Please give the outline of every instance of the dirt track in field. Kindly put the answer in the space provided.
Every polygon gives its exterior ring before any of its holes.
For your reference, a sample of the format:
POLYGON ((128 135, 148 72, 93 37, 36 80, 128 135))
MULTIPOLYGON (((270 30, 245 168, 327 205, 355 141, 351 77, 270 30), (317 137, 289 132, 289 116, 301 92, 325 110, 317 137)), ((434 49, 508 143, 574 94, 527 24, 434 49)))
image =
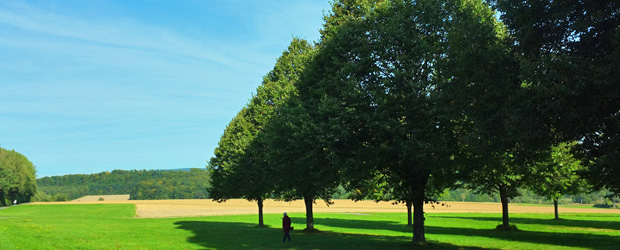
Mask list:
MULTIPOLYGON (((54 204, 135 204, 137 217, 144 218, 183 217, 200 216, 246 214, 252 214, 257 213, 257 203, 239 199, 229 200, 223 203, 218 203, 211 200, 195 200, 119 200, 91 201, 85 202, 81 201, 59 202, 54 204)), ((314 207, 314 212, 349 213, 394 212, 401 213, 407 211, 403 204, 394 205, 390 202, 382 202, 364 201, 356 202, 348 200, 334 200, 334 204, 327 207, 323 201, 317 201, 314 207)), ((435 205, 425 205, 424 211, 430 213, 501 213, 501 203, 453 202, 445 202, 449 206, 435 205)), ((304 201, 287 202, 268 200, 264 202, 264 213, 305 212, 304 201)), ((526 206, 512 203, 508 206, 510 213, 553 213, 553 206, 526 206)), ((584 208, 572 208, 559 207, 559 213, 614 213, 620 215, 620 209, 601 209, 591 208, 591 205, 584 205, 584 208)), ((32 203, 36 204, 51 204, 49 203, 32 203)))

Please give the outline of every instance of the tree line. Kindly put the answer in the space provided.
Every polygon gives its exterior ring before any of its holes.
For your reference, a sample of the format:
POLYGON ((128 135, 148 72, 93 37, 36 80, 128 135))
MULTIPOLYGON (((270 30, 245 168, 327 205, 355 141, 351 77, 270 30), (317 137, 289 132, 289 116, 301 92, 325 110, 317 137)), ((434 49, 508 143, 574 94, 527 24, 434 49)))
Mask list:
POLYGON ((216 201, 242 197, 258 203, 259 225, 263 225, 262 212, 264 199, 272 197, 283 200, 304 199, 306 206, 306 228, 313 231, 312 205, 318 199, 330 204, 332 195, 341 186, 356 199, 391 200, 405 203, 413 219, 413 243, 425 244, 423 204, 436 201, 446 189, 464 188, 480 194, 498 194, 502 207, 502 229, 510 229, 508 203, 524 188, 554 201, 556 208, 560 197, 589 190, 608 190, 610 196, 620 196, 620 87, 617 67, 620 54, 620 3, 613 1, 578 1, 444 0, 335 0, 326 14, 320 40, 314 43, 294 38, 247 104, 228 124, 208 165, 211 177, 210 195, 216 201))
POLYGON ((129 194, 131 200, 176 199, 204 199, 208 198, 207 188, 208 172, 204 169, 193 168, 186 170, 118 170, 93 174, 81 174, 45 177, 37 179, 39 191, 35 196, 35 201, 56 201, 73 200, 88 195, 106 195, 129 194))
POLYGON ((31 161, 25 156, 13 150, 8 150, 0 147, 0 206, 6 206, 14 201, 21 203, 30 201, 32 196, 36 193, 37 189, 35 176, 36 172, 35 167, 31 161))
MULTIPOLYGON (((591 192, 558 196, 558 204, 571 205, 580 204, 595 207, 613 207, 620 203, 620 197, 609 197, 613 194, 606 190, 600 190, 598 191, 590 190, 591 192)), ((478 193, 473 190, 462 188, 445 189, 437 198, 438 202, 449 204, 452 202, 500 202, 499 194, 494 194, 478 193)), ((540 204, 551 205, 555 203, 553 197, 542 196, 528 189, 522 188, 517 189, 519 196, 510 199, 510 203, 519 203, 540 204)), ((350 199, 355 197, 354 192, 347 191, 341 185, 332 196, 332 199, 350 199)))
MULTIPOLYGON (((566 205, 580 204, 589 205, 597 207, 611 207, 615 204, 620 203, 620 198, 616 197, 608 197, 611 193, 605 190, 595 192, 585 193, 566 195, 562 195, 557 199, 559 204, 568 204, 566 205)), ((455 189, 448 189, 439 195, 437 200, 443 202, 467 202, 500 202, 499 196, 496 194, 482 194, 476 193, 471 190, 460 188, 455 189)), ((510 200, 511 203, 547 204, 546 205, 554 204, 554 199, 549 197, 538 195, 534 192, 530 190, 522 188, 517 189, 519 196, 515 197, 510 200)))

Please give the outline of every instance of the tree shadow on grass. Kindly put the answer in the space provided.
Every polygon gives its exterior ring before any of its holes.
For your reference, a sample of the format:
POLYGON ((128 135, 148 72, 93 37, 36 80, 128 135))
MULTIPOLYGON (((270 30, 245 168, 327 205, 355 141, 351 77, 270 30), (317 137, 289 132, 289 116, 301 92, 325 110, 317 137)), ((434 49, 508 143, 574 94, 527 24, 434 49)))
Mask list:
MULTIPOLYGON (((530 231, 507 232, 493 229, 480 229, 466 228, 466 224, 462 227, 425 226, 426 238, 432 240, 433 234, 440 235, 454 235, 492 238, 516 242, 551 245, 600 249, 616 249, 620 244, 620 237, 616 236, 593 234, 581 231, 576 231, 573 233, 561 233, 530 231)), ((378 230, 387 230, 406 233, 410 236, 406 237, 410 242, 412 235, 412 228, 404 224, 391 221, 376 221, 349 219, 327 218, 320 218, 314 221, 317 226, 324 225, 332 227, 355 229, 378 230)), ((525 224, 525 222, 548 225, 552 225, 551 222, 568 224, 575 227, 584 225, 577 224, 581 221, 571 222, 539 219, 519 218, 511 221, 525 224)), ((601 221, 590 221, 589 226, 596 227, 601 221)), ((306 223, 302 217, 301 219, 294 219, 298 223, 306 223)), ((465 219, 462 217, 440 217, 444 218, 465 219)), ((487 219, 491 220, 494 218, 473 218, 476 219, 487 219)))
MULTIPOLYGON (((292 242, 288 242, 282 243, 283 233, 282 229, 265 227, 259 229, 255 224, 232 222, 192 221, 179 221, 174 223, 178 229, 191 231, 194 235, 187 239, 190 243, 198 245, 207 249, 326 249, 336 249, 340 250, 345 249, 411 249, 411 237, 360 234, 343 233, 324 231, 309 233, 302 232, 296 229, 291 232, 292 242)), ((429 242, 431 243, 422 249, 478 249, 473 248, 451 245, 452 244, 429 242)), ((370 226, 376 222, 369 222, 370 226)))
MULTIPOLYGON (((349 219, 327 218, 314 218, 315 225, 326 225, 332 227, 356 229, 379 230, 387 230, 408 233, 413 234, 412 227, 408 226, 405 224, 393 221, 360 220, 356 219, 349 219)), ((301 227, 305 227, 306 222, 304 218, 292 218, 292 223, 301 227)))
MULTIPOLYGON (((531 218, 511 217, 510 220, 511 224, 531 224, 541 225, 556 226, 572 227, 581 228, 587 228, 603 230, 620 230, 620 223, 617 221, 608 221, 586 220, 562 219, 556 220, 551 217, 548 219, 535 218, 531 218)), ((497 218, 493 217, 479 217, 475 216, 469 217, 455 217, 447 216, 435 217, 438 218, 444 218, 466 220, 491 221, 501 224, 501 213, 497 218)), ((616 218, 619 216, 607 215, 588 215, 588 217, 599 217, 603 218, 608 217, 612 217, 616 218)))
POLYGON ((490 229, 474 229, 466 228, 444 227, 431 226, 426 228, 426 232, 430 234, 455 235, 474 237, 485 237, 517 242, 524 242, 536 244, 540 244, 573 247, 579 247, 591 249, 617 249, 620 244, 620 237, 616 236, 581 233, 555 233, 531 231, 505 231, 490 229))

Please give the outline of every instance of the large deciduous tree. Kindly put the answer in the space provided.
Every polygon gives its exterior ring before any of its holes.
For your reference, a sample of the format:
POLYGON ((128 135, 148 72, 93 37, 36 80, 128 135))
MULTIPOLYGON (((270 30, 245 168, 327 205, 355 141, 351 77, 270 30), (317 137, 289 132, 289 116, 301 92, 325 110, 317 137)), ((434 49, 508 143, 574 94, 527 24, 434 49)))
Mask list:
POLYGON ((565 195, 574 195, 583 192, 587 187, 585 180, 580 177, 579 173, 585 170, 580 161, 574 157, 571 152, 572 148, 576 146, 577 142, 565 142, 553 147, 548 157, 545 161, 540 162, 538 167, 533 168, 534 172, 530 175, 531 179, 529 188, 537 194, 553 200, 554 206, 555 219, 559 219, 558 204, 558 199, 565 195))
POLYGON ((517 163, 513 155, 507 152, 503 154, 498 152, 499 155, 491 154, 483 161, 479 162, 480 165, 472 168, 468 168, 465 173, 466 187, 473 189, 475 193, 482 194, 499 195, 502 208, 502 225, 498 228, 507 230, 511 228, 509 221, 509 209, 508 204, 511 199, 519 195, 518 188, 526 184, 525 177, 529 172, 530 166, 517 163))
POLYGON ((305 59, 314 47, 305 40, 295 38, 277 61, 273 69, 264 77, 262 85, 257 88, 257 93, 252 98, 246 107, 242 109, 227 127, 215 151, 215 156, 210 161, 208 167, 211 171, 211 180, 210 195, 213 199, 221 202, 231 198, 243 197, 251 201, 257 201, 259 213, 259 226, 263 226, 263 202, 271 193, 277 183, 273 176, 272 165, 265 161, 263 155, 269 150, 261 140, 255 140, 279 109, 295 92, 294 84, 303 70, 305 59))
POLYGON ((289 101, 274 118, 260 138, 269 149, 265 155, 269 164, 275 169, 271 177, 276 179, 275 192, 276 198, 288 201, 299 199, 304 199, 306 211, 306 230, 314 231, 313 205, 317 199, 323 199, 328 205, 332 203, 331 198, 336 191, 340 183, 340 177, 339 168, 329 160, 329 149, 322 137, 323 132, 308 117, 307 113, 299 104, 299 99, 295 95, 289 101))
POLYGON ((36 180, 36 171, 34 165, 23 155, 13 150, 7 150, 0 147, 0 205, 5 206, 14 200, 18 200, 18 202, 28 202, 37 191, 36 180))
POLYGON ((461 165, 460 175, 467 186, 479 193, 499 194, 502 205, 502 228, 509 229, 508 201, 518 195, 517 189, 525 182, 525 177, 529 174, 545 148, 550 146, 549 130, 534 103, 528 98, 532 91, 520 78, 519 62, 511 45, 512 40, 502 24, 497 23, 494 16, 487 6, 483 7, 479 6, 474 13, 484 13, 481 18, 489 21, 478 23, 461 18, 454 18, 452 30, 448 35, 448 53, 450 57, 442 68, 444 77, 449 77, 449 83, 443 87, 444 101, 454 105, 450 110, 458 137, 459 151, 454 157, 461 165))
POLYGON ((547 120, 551 132, 558 135, 557 141, 581 141, 579 155, 584 159, 583 163, 589 167, 586 176, 597 188, 607 188, 619 196, 620 192, 620 129, 620 72, 618 68, 620 61, 620 1, 530 1, 497 0, 491 1, 502 13, 501 18, 509 28, 511 36, 515 39, 515 47, 521 58, 521 79, 536 93, 533 97, 538 109, 547 120))
POLYGON ((243 195, 236 183, 241 183, 243 176, 236 173, 241 157, 249 143, 251 136, 250 126, 246 118, 247 108, 244 107, 231 121, 227 126, 222 136, 214 153, 216 156, 210 159, 208 167, 210 171, 210 185, 208 188, 209 196, 213 199, 222 202, 228 199, 242 197, 243 195))
MULTIPOLYGON (((329 151, 328 157, 342 167, 348 179, 354 181, 366 173, 388 172, 392 181, 396 181, 407 187, 412 197, 414 216, 413 243, 425 244, 423 204, 455 181, 451 176, 456 170, 457 139, 465 116, 444 92, 447 86, 485 84, 489 82, 481 76, 455 79, 456 70, 448 67, 450 61, 463 54, 471 56, 466 63, 487 65, 485 55, 501 44, 501 39, 493 13, 481 1, 387 1, 373 7, 368 15, 362 18, 352 18, 336 27, 322 43, 319 51, 303 74, 298 86, 303 107, 309 114, 307 119, 320 127, 318 136, 328 144, 322 146, 329 151), (465 49, 470 53, 455 53, 465 49), (458 32, 462 37, 450 35, 458 32)), ((481 68, 482 75, 489 74, 486 68, 481 68)))

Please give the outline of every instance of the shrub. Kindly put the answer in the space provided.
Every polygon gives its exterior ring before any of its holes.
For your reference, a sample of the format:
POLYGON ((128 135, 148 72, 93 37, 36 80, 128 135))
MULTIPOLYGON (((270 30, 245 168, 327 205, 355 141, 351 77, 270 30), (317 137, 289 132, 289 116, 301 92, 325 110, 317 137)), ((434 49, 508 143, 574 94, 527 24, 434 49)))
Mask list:
POLYGON ((36 202, 49 202, 53 201, 53 198, 49 195, 46 193, 42 191, 37 191, 33 197, 31 201, 36 202))
POLYGON ((598 203, 594 204, 594 207, 601 208, 610 208, 614 207, 614 203, 608 200, 606 200, 606 201, 602 203, 598 203))
POLYGON ((58 194, 54 196, 53 195, 53 200, 56 201, 67 201, 68 199, 66 195, 64 194, 58 194))

